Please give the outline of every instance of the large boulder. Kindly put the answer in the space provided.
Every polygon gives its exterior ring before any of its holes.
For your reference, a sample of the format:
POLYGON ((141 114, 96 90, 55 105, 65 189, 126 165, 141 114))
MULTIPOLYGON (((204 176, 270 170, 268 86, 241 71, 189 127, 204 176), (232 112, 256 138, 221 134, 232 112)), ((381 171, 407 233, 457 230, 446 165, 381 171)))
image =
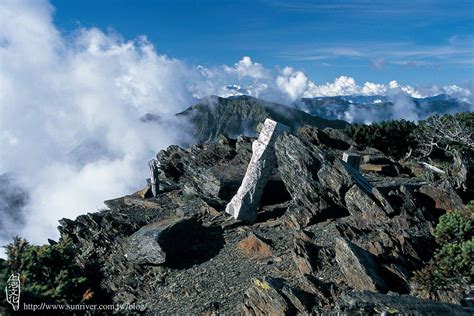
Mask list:
POLYGON ((166 261, 166 253, 162 248, 163 246, 159 244, 164 230, 169 229, 171 223, 167 224, 163 224, 161 226, 147 226, 143 227, 129 238, 128 241, 127 251, 125 255, 129 261, 140 264, 148 264, 157 265, 166 261))
POLYGON ((136 264, 151 265, 157 265, 165 263, 169 266, 178 268, 190 266, 210 259, 219 250, 222 245, 223 241, 215 234, 219 229, 204 226, 197 217, 191 217, 187 218, 183 218, 160 221, 143 227, 128 238, 125 253, 127 260, 136 264))
POLYGON ((434 184, 427 184, 420 187, 418 191, 423 194, 427 196, 433 200, 436 208, 447 211, 455 210, 459 210, 464 208, 463 202, 454 189, 449 181, 445 180, 440 183, 434 184))
POLYGON ((303 219, 302 224, 308 224, 312 217, 313 217, 323 210, 331 206, 331 200, 325 197, 319 184, 317 173, 321 168, 324 158, 320 151, 314 151, 303 143, 300 139, 292 135, 282 135, 275 145, 280 174, 283 181, 295 204, 303 206, 301 210, 305 215, 296 217, 303 219))

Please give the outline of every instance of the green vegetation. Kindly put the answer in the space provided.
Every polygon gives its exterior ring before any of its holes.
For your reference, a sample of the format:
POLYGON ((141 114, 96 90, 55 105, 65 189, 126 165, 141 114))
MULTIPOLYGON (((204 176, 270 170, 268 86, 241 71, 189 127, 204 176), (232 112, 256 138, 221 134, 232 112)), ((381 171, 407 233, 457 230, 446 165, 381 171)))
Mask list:
POLYGON ((412 122, 404 120, 400 120, 398 121, 392 121, 377 123, 371 125, 357 124, 346 127, 344 131, 349 136, 357 143, 361 145, 375 148, 387 154, 396 158, 400 158, 404 156, 415 143, 412 133, 416 126, 416 124, 412 122))
POLYGON ((470 284, 474 281, 474 267, 471 262, 474 262, 474 218, 472 208, 469 212, 453 211, 442 216, 435 230, 435 238, 440 247, 436 252, 434 256, 436 266, 433 272, 433 277, 442 281, 446 279, 456 279, 461 282, 465 281, 470 284))
POLYGON ((370 125, 358 124, 348 126, 344 129, 345 133, 360 145, 376 148, 386 154, 398 159, 402 158, 412 149, 414 155, 423 158, 429 157, 437 161, 441 164, 451 163, 454 155, 459 153, 466 154, 472 154, 474 147, 473 133, 474 129, 474 113, 459 113, 454 115, 432 116, 425 120, 415 123, 405 120, 381 122, 370 125))
MULTIPOLYGON (((20 273, 21 285, 21 293, 22 301, 28 303, 78 304, 86 301, 89 303, 95 301, 94 289, 97 285, 90 283, 83 269, 82 269, 74 263, 74 251, 69 241, 62 241, 58 243, 51 241, 49 245, 37 246, 29 244, 26 240, 19 238, 15 238, 13 242, 7 246, 7 260, 0 262, 0 287, 5 288, 8 277, 14 273, 20 273)), ((7 304, 4 297, 2 306, 7 304)))
POLYGON ((432 259, 427 266, 416 274, 415 278, 422 287, 427 288, 431 292, 441 288, 448 288, 452 286, 469 285, 474 282, 474 267, 471 262, 474 262, 474 201, 471 201, 464 210, 451 211, 441 216, 434 232, 435 239, 439 246, 432 259))
POLYGON ((440 244, 445 244, 454 243, 460 240, 468 240, 472 235, 474 228, 472 220, 467 212, 454 211, 445 214, 440 217, 438 225, 436 226, 434 234, 437 242, 440 244))

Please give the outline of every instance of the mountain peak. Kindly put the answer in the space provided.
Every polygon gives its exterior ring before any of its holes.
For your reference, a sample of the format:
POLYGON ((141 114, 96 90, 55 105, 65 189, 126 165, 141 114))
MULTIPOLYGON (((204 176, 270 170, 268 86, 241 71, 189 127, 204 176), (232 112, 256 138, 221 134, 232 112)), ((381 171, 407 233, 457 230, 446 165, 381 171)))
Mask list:
POLYGON ((343 128, 349 124, 341 120, 328 120, 309 114, 294 107, 290 107, 280 104, 245 95, 226 98, 213 96, 200 99, 197 103, 184 111, 177 114, 178 117, 182 117, 188 119, 194 127, 194 134, 198 142, 206 142, 215 141, 220 134, 231 137, 235 137, 241 135, 254 136, 258 124, 268 118, 278 121, 288 126, 294 131, 303 125, 310 125, 322 128, 330 127, 335 128, 343 128))

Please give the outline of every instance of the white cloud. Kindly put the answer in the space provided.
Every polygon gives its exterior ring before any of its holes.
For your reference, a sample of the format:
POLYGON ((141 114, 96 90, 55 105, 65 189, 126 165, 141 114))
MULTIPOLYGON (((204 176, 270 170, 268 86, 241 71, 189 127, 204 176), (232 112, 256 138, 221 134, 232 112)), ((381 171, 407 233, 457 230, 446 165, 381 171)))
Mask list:
POLYGON ((413 101, 404 90, 394 90, 389 93, 389 98, 393 103, 393 107, 391 107, 391 112, 390 118, 395 120, 400 119, 405 119, 411 121, 416 121, 420 119, 420 118, 415 105, 413 101))
POLYGON ((357 94, 359 89, 355 81, 352 77, 345 76, 337 77, 333 83, 327 83, 323 85, 317 85, 312 82, 309 85, 309 89, 305 93, 305 97, 327 96, 344 95, 348 95, 357 94))
POLYGON ((226 65, 222 66, 225 72, 232 74, 237 74, 240 78, 244 77, 248 77, 257 79, 261 79, 270 77, 270 72, 266 69, 259 63, 254 63, 250 57, 245 56, 235 64, 234 63, 234 67, 230 67, 226 65))
POLYGON ((366 82, 362 88, 361 90, 361 94, 364 95, 385 95, 385 94, 387 90, 386 86, 382 84, 378 84, 369 82, 366 82))
POLYGON ((2 64, 0 75, 0 144, 2 151, 0 158, 0 172, 14 172, 17 179, 30 193, 30 203, 24 211, 25 224, 14 231, 34 242, 44 242, 46 237, 55 237, 57 222, 61 217, 75 218, 78 214, 99 209, 105 199, 126 194, 144 183, 147 172, 146 161, 154 156, 158 150, 169 144, 181 142, 187 135, 162 125, 140 123, 138 118, 148 111, 164 115, 177 112, 192 103, 194 98, 187 87, 196 74, 181 62, 156 53, 152 45, 144 38, 126 42, 117 35, 106 34, 97 29, 79 29, 72 38, 64 39, 51 22, 52 7, 44 1, 2 1, 0 12, 0 59, 2 64), (99 143, 104 148, 92 148, 86 157, 74 157, 73 161, 82 161, 81 165, 72 163, 70 157, 75 148, 87 142, 99 143), (104 156, 102 151, 111 153, 104 156))
POLYGON ((300 71, 296 71, 290 67, 285 67, 277 77, 276 80, 277 87, 282 91, 286 93, 293 100, 300 97, 307 91, 308 87, 308 77, 304 73, 300 71))

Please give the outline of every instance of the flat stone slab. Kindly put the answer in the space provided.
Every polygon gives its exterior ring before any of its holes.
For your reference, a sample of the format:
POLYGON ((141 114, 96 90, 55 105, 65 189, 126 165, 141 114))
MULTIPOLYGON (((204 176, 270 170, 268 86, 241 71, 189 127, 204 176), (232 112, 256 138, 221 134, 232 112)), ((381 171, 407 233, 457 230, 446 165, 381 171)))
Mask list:
POLYGON ((353 291, 341 296, 338 303, 343 315, 377 314, 382 315, 468 315, 472 315, 467 308, 463 308, 462 306, 453 304, 430 300, 421 299, 407 295, 387 295, 379 293, 366 291, 353 291))

